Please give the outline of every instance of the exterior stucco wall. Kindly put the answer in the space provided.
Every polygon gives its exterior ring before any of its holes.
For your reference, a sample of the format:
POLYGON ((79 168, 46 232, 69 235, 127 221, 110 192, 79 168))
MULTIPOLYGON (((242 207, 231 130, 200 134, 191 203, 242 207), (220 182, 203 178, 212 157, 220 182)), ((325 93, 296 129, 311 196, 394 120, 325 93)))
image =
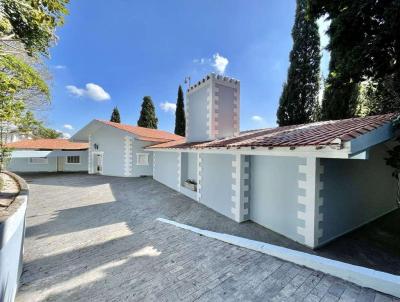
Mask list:
POLYGON ((19 285, 19 280, 22 273, 23 261, 23 250, 25 230, 25 222, 28 194, 28 188, 25 182, 20 178, 16 176, 21 189, 20 193, 9 207, 8 209, 8 213, 2 216, 0 220, 0 301, 14 301, 19 285))
POLYGON ((163 184, 175 190, 179 191, 180 185, 180 152, 156 152, 156 150, 153 154, 154 165, 153 174, 153 178, 163 184))
MULTIPOLYGON (((153 157, 152 152, 144 149, 147 146, 155 143, 151 142, 137 140, 133 134, 110 127, 103 127, 90 135, 90 155, 94 152, 103 152, 103 170, 102 174, 106 175, 115 176, 135 177, 144 176, 151 176, 153 171, 153 157), (145 153, 149 154, 148 161, 148 165, 137 165, 137 153, 145 153), (98 144, 98 150, 94 150, 94 144, 98 144)), ((93 164, 92 160, 89 160, 90 164, 93 164)))
POLYGON ((124 176, 124 132, 110 127, 103 127, 91 135, 91 143, 90 147, 91 151, 103 152, 103 174, 113 176, 124 176), (99 146, 98 150, 93 150, 93 145, 96 144, 99 146))
MULTIPOLYGON (((208 104, 211 92, 211 85, 212 84, 208 83, 187 95, 186 100, 186 136, 188 141, 203 141, 208 139, 209 135, 208 130, 209 132, 209 104, 208 104)), ((211 105, 211 99, 210 102, 211 105)))
POLYGON ((132 172, 132 176, 136 177, 143 176, 151 176, 153 173, 153 152, 146 150, 144 150, 144 148, 150 145, 154 144, 154 142, 149 142, 137 140, 133 140, 132 150, 133 154, 132 159, 133 159, 132 163, 133 165, 132 172), (148 165, 138 165, 137 158, 137 154, 140 153, 144 153, 148 154, 148 165))
POLYGON ((12 158, 8 164, 7 167, 8 170, 14 172, 56 172, 57 170, 57 157, 48 157, 48 163, 46 164, 32 164, 29 162, 30 158, 12 158))
POLYGON ((216 102, 218 105, 218 110, 216 110, 216 129, 219 131, 216 137, 221 138, 230 136, 234 135, 235 124, 234 117, 236 115, 234 112, 234 101, 235 97, 234 92, 234 88, 225 86, 217 83, 215 85, 217 89, 216 96, 218 97, 216 102))
POLYGON ((234 171, 232 163, 235 159, 235 155, 209 154, 200 154, 201 161, 200 165, 201 169, 200 176, 201 174, 200 186, 201 184, 200 193, 200 197, 199 201, 210 208, 232 219, 236 219, 232 210, 235 206, 234 202, 232 199, 234 191, 232 187, 234 183, 232 175, 234 171))
POLYGON ((74 152, 74 155, 79 155, 80 157, 80 163, 78 164, 73 164, 67 163, 67 158, 65 157, 63 157, 64 163, 64 168, 63 170, 68 172, 87 171, 88 171, 88 151, 83 151, 81 152, 74 152))
POLYGON ((299 166, 305 164, 305 159, 296 157, 251 156, 250 173, 250 219, 263 226, 281 234, 298 242, 304 243, 304 237, 297 233, 298 226, 303 227, 304 225, 298 218, 298 211, 302 209, 302 205, 298 204, 298 196, 304 194, 298 186, 299 180, 304 180, 304 176, 299 171, 299 166))
POLYGON ((319 192, 323 200, 323 204, 320 208, 323 218, 320 227, 322 230, 322 236, 319 240, 319 244, 323 244, 376 218, 392 210, 396 207, 395 201, 396 195, 396 181, 391 175, 392 169, 385 164, 384 158, 387 157, 387 151, 384 145, 382 144, 375 147, 370 150, 369 159, 365 160, 325 159, 321 159, 321 164, 323 167, 323 173, 320 178, 324 188, 319 192))
POLYGON ((182 152, 181 155, 181 179, 182 183, 188 179, 194 180, 197 181, 197 153, 186 152, 182 152))

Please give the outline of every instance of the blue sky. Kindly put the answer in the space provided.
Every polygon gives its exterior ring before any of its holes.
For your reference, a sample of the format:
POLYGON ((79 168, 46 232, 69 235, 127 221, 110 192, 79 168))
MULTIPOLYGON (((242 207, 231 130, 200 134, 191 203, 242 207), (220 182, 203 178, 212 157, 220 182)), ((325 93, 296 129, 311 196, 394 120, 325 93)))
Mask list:
POLYGON ((292 43, 290 34, 294 19, 295 1, 219 0, 188 1, 178 0, 163 1, 95 0, 71 1, 70 12, 63 27, 57 30, 59 41, 51 51, 51 58, 47 63, 54 77, 52 85, 52 104, 45 116, 48 126, 71 134, 94 118, 109 119, 114 106, 118 106, 123 123, 136 124, 143 96, 150 95, 154 102, 159 120, 159 129, 174 131, 174 112, 171 104, 176 102, 178 85, 183 83, 185 77, 190 76, 194 82, 210 72, 222 72, 241 81, 241 129, 258 128, 275 125, 277 105, 288 66, 288 58, 292 43))

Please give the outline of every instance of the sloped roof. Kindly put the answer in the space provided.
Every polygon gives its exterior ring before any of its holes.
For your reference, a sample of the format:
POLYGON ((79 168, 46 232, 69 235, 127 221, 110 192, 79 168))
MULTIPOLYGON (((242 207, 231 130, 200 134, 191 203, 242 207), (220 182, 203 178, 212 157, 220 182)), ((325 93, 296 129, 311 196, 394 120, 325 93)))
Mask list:
POLYGON ((192 148, 196 149, 209 148, 229 148, 252 147, 292 147, 315 146, 329 146, 338 145, 344 142, 350 141, 358 137, 382 126, 387 123, 391 122, 399 114, 393 113, 380 115, 359 118, 354 118, 339 120, 319 122, 307 124, 287 126, 241 132, 238 136, 206 142, 187 143, 183 140, 155 145, 148 148, 161 149, 169 148, 176 149, 183 149, 192 148))
POLYGON ((146 141, 163 142, 174 141, 183 139, 183 137, 166 131, 156 129, 152 129, 136 126, 125 124, 116 123, 108 121, 100 120, 95 120, 104 124, 136 135, 138 139, 146 141))
POLYGON ((33 139, 31 140, 23 140, 7 144, 8 147, 16 149, 34 149, 55 150, 83 150, 88 149, 88 143, 76 142, 72 142, 66 139, 33 139))

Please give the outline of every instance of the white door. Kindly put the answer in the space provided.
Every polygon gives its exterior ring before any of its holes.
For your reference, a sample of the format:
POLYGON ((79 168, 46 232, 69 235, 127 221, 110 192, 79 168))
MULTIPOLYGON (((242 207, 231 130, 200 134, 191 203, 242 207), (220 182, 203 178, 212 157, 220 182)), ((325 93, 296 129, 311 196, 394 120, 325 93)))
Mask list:
POLYGON ((103 172, 103 154, 101 153, 93 153, 93 173, 96 174, 102 174, 103 172))
POLYGON ((57 172, 61 172, 65 170, 64 169, 65 157, 61 156, 57 157, 57 172))

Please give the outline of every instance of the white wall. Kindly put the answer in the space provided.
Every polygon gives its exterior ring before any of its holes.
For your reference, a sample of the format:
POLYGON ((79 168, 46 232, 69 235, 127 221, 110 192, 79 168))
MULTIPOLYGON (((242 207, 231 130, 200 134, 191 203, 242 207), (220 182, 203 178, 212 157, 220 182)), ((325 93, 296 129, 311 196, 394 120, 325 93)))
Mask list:
POLYGON ((22 189, 20 194, 9 208, 10 216, 3 217, 0 222, 0 301, 14 301, 15 296, 18 289, 20 276, 22 272, 23 258, 23 245, 25 230, 25 219, 27 203, 27 186, 22 180, 20 183, 22 189))
MULTIPOLYGON (((48 157, 48 164, 36 164, 30 163, 30 157, 12 158, 11 159, 7 166, 7 170, 14 172, 57 172, 57 157, 64 162, 63 167, 63 171, 69 172, 86 171, 88 170, 88 151, 71 151, 71 155, 80 155, 80 164, 67 164, 67 156, 54 156, 48 157)), ((64 154, 68 154, 68 151, 59 151, 64 154)))
POLYGON ((124 137, 127 133, 112 127, 103 127, 91 135, 91 142, 90 151, 98 151, 103 152, 103 174, 113 176, 124 176, 124 137), (93 147, 94 143, 99 146, 99 150, 94 150, 93 147))
POLYGON ((90 141, 90 149, 89 156, 93 156, 93 152, 103 152, 103 175, 128 177, 151 176, 153 171, 153 153, 143 148, 156 143, 145 141, 137 140, 135 135, 129 133, 112 127, 104 126, 97 131, 91 134, 90 141), (148 165, 137 165, 137 153, 145 153, 149 154, 148 161, 148 165), (94 150, 93 145, 96 144, 99 146, 98 150, 94 150))
POLYGON ((29 162, 31 158, 12 158, 8 164, 7 167, 8 170, 14 172, 56 172, 57 170, 57 157, 49 157, 48 159, 48 163, 46 164, 32 164, 29 162))
POLYGON ((153 156, 154 163, 153 178, 163 184, 175 190, 179 191, 180 187, 180 152, 160 152, 154 151, 153 156))
POLYGON ((396 208, 395 197, 396 199, 396 180, 391 175, 393 169, 386 165, 384 158, 388 156, 387 149, 383 143, 371 149, 368 160, 325 159, 321 159, 321 164, 324 172, 321 176, 321 181, 323 185, 320 195, 323 199, 323 204, 320 208, 320 211, 323 215, 323 219, 320 225, 322 232, 322 236, 319 240, 319 244, 323 244, 376 218, 396 208))
POLYGON ((200 197, 199 202, 216 211, 232 219, 235 219, 233 209, 235 205, 232 199, 234 194, 232 186, 234 183, 232 176, 234 169, 232 163, 235 159, 235 155, 215 154, 208 154, 200 153, 201 161, 200 165, 201 169, 200 176, 201 176, 200 185, 201 185, 200 192, 201 197, 200 197))
POLYGON ((88 151, 84 151, 78 152, 74 151, 74 156, 80 156, 80 163, 78 164, 73 164, 67 163, 67 156, 63 157, 64 163, 64 171, 68 172, 87 171, 88 171, 88 151))
POLYGON ((143 149, 146 147, 155 143, 151 142, 136 140, 133 141, 132 150, 133 154, 132 159, 132 165, 133 163, 132 172, 132 176, 136 177, 145 176, 151 176, 153 173, 153 152, 143 149), (148 154, 148 165, 138 165, 137 162, 137 154, 140 153, 144 153, 148 154))
POLYGON ((296 241, 304 243, 304 237, 297 233, 297 226, 304 226, 298 218, 297 214, 301 207, 298 203, 298 196, 303 193, 298 186, 299 180, 304 180, 299 172, 299 165, 305 164, 305 159, 296 157, 255 156, 251 156, 250 172, 250 219, 259 224, 296 241))

